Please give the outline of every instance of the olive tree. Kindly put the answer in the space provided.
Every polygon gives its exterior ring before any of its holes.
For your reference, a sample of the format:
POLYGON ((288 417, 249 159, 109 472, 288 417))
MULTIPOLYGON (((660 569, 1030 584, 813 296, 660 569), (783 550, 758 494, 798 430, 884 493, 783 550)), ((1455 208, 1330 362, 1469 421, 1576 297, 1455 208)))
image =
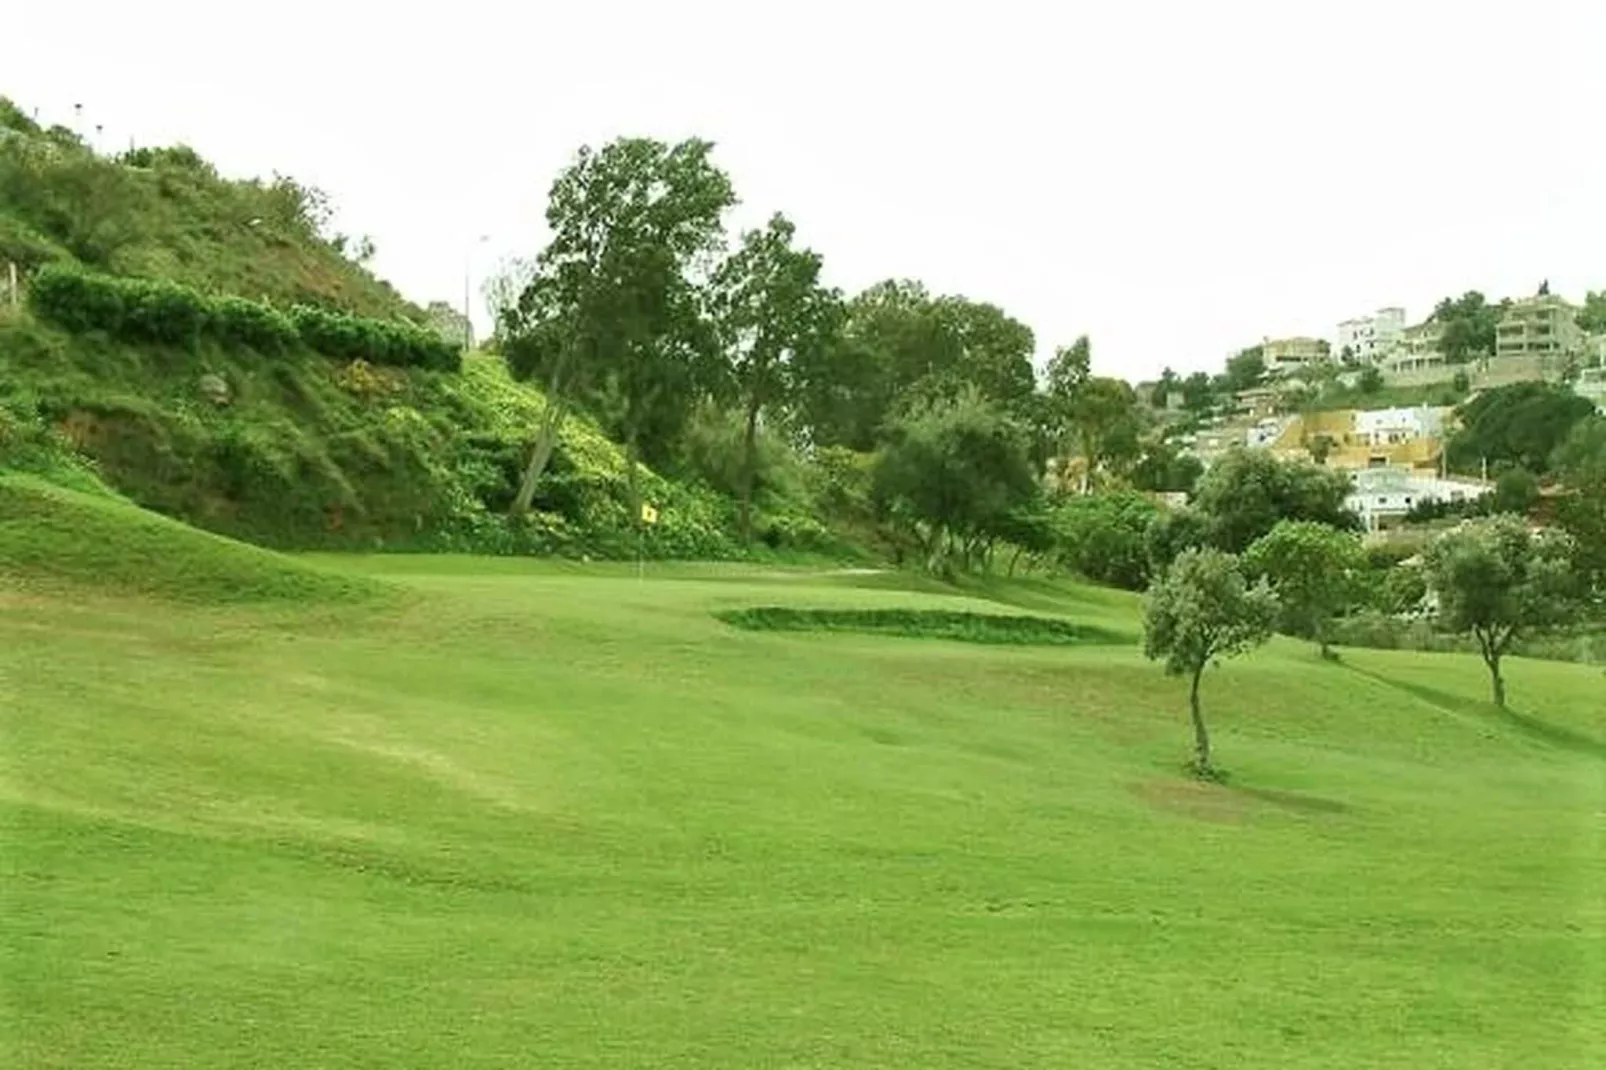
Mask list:
POLYGON ((1578 580, 1573 568, 1571 539, 1561 532, 1531 532, 1521 519, 1508 514, 1466 523, 1436 540, 1423 555, 1426 585, 1438 601, 1438 626, 1452 633, 1472 634, 1490 674, 1493 702, 1503 709, 1506 705, 1506 686, 1501 670, 1502 659, 1519 635, 1566 621, 1575 608, 1578 580))
POLYGON ((1250 546, 1244 556, 1244 568, 1250 576, 1266 578, 1280 599, 1280 628, 1287 633, 1314 640, 1323 658, 1330 657, 1330 621, 1362 600, 1362 578, 1366 568, 1365 554, 1358 537, 1317 522, 1283 520, 1250 546))
POLYGON ((1243 653, 1268 640, 1279 610, 1276 596, 1264 581, 1250 585, 1234 556, 1214 549, 1192 549, 1182 552, 1149 590, 1144 604, 1146 657, 1164 661, 1167 674, 1190 677, 1190 716, 1194 734, 1194 772, 1203 777, 1215 777, 1209 734, 1200 704, 1200 683, 1204 668, 1219 659, 1243 653))

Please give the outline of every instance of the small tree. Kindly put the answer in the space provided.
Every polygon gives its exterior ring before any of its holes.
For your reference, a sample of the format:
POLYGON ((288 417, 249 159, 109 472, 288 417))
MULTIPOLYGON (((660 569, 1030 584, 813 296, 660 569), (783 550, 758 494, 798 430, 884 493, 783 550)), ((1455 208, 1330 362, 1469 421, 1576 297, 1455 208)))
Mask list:
POLYGON ((1248 548, 1243 561, 1248 575, 1266 578, 1279 598, 1282 630, 1315 641, 1323 658, 1330 657, 1330 621, 1361 601, 1365 556, 1360 541, 1354 536, 1320 523, 1305 521, 1282 521, 1248 548))
POLYGON ((1145 654, 1151 659, 1164 659, 1167 674, 1190 677, 1190 707, 1195 746, 1194 771, 1204 777, 1214 777, 1209 736, 1200 705, 1199 687, 1203 669, 1217 659, 1237 655, 1263 643, 1269 636, 1278 611, 1277 597, 1264 582, 1249 585, 1234 556, 1215 550, 1185 550, 1149 590, 1145 603, 1145 654))
POLYGON ((1515 639, 1527 632, 1566 621, 1576 596, 1571 539, 1560 533, 1531 533, 1519 517, 1504 515, 1468 523, 1438 538, 1424 554, 1426 583, 1438 600, 1438 623, 1452 633, 1472 633, 1490 673, 1494 703, 1504 709, 1506 690, 1500 663, 1515 639))

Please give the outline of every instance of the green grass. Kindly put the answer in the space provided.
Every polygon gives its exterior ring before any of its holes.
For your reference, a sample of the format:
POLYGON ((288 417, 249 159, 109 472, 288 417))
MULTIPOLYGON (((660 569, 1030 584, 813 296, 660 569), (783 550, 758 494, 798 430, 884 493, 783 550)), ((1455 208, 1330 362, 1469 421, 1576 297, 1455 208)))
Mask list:
POLYGON ((1511 718, 1486 705, 1483 671, 1468 657, 1348 650, 1339 666, 1283 641, 1209 674, 1203 694, 1230 787, 1186 780, 1185 687, 1142 659, 1135 646, 999 646, 733 630, 712 615, 761 604, 874 611, 999 612, 1000 601, 1095 628, 1136 631, 1131 597, 1045 582, 909 591, 896 577, 699 566, 595 569, 541 562, 376 558, 344 562, 350 575, 402 584, 418 597, 305 611, 175 603, 90 589, 0 592, 0 1062, 10 1067, 957 1067, 1584 1068, 1606 1065, 1605 677, 1586 666, 1513 660, 1511 718))
POLYGON ((930 638, 988 644, 1053 645, 1112 641, 1110 633, 1055 618, 962 611, 922 609, 802 609, 784 606, 760 606, 716 613, 716 618, 736 627, 760 631, 820 631, 894 635, 911 638, 930 638))
POLYGON ((378 583, 317 567, 287 556, 200 531, 110 496, 63 488, 34 476, 0 472, 0 583, 91 587, 100 592, 138 593, 166 599, 199 603, 352 601, 376 597, 383 589, 378 583))

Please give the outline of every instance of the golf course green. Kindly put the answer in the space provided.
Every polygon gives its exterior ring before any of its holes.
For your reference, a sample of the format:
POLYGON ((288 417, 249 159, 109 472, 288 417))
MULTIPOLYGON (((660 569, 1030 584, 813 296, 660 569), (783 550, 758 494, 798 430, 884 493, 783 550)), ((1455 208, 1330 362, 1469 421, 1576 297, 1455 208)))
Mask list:
POLYGON ((57 495, 61 565, 32 559, 0 585, 0 1058, 5 1067, 955 1067, 1580 1068, 1606 1066, 1606 685, 1599 667, 1512 659, 1510 714, 1488 705, 1483 667, 1472 657, 1346 650, 1338 665, 1287 639, 1208 673, 1203 692, 1226 785, 1187 778, 1186 687, 1140 655, 1138 602, 1129 595, 1053 581, 979 583, 960 591, 899 575, 692 565, 604 566, 448 557, 212 560, 231 543, 155 530, 139 588, 92 582, 104 537, 71 517, 118 509, 57 495), (1035 614, 1077 625, 1089 642, 967 642, 908 633, 738 628, 719 618, 751 607, 1035 614), (205 583, 250 565, 252 587, 208 598, 205 583))

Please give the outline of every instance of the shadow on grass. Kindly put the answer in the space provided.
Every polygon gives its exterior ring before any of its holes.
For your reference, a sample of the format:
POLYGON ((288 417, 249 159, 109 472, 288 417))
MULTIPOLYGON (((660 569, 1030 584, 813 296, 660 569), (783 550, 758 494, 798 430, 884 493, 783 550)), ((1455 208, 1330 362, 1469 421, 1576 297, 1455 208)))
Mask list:
POLYGON ((1606 743, 1572 729, 1552 724, 1530 715, 1498 707, 1491 702, 1471 699, 1435 688, 1395 679, 1377 672, 1348 665, 1351 671, 1401 691, 1448 712, 1465 715, 1503 725, 1529 738, 1539 742, 1596 758, 1606 760, 1606 743))
POLYGON ((760 631, 850 632, 916 638, 928 638, 999 645, 1086 645, 1122 643, 1126 637, 1105 629, 1047 617, 999 615, 947 610, 883 609, 806 609, 778 606, 764 606, 716 613, 716 618, 736 627, 760 631))

